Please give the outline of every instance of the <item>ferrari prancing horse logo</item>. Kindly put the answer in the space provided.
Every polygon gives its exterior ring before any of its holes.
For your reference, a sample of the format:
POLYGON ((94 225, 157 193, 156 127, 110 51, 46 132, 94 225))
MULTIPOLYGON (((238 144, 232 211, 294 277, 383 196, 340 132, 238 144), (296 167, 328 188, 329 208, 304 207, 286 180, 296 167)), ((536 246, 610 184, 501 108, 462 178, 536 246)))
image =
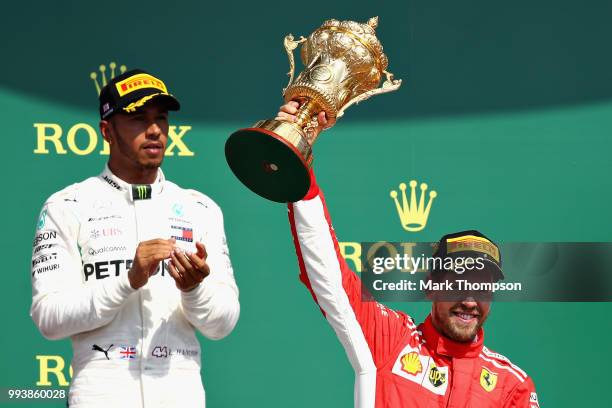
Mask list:
POLYGON ((496 387, 497 383, 498 375, 490 371, 483 367, 480 376, 480 384, 483 388, 485 391, 490 392, 496 387))

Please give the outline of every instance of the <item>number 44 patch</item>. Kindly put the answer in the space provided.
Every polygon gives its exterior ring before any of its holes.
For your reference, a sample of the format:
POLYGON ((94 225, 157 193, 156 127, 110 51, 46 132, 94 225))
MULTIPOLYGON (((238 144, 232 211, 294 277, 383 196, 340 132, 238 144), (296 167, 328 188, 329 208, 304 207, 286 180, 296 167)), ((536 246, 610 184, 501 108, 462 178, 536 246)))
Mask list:
POLYGON ((169 355, 168 347, 166 346, 156 346, 153 350, 152 352, 152 356, 158 358, 167 358, 169 355))

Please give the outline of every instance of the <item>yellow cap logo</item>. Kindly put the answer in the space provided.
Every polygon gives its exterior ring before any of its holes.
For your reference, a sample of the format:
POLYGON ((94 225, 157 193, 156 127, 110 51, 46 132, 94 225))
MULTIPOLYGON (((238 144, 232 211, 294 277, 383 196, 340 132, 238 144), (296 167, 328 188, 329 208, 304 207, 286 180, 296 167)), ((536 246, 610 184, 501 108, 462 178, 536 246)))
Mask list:
POLYGON ((416 352, 411 352, 401 357, 402 370, 410 374, 415 375, 422 372, 423 368, 418 355, 416 352))
POLYGON ((119 82, 115 85, 120 97, 122 97, 127 94, 143 88, 152 88, 157 89, 163 93, 168 93, 165 84, 160 80, 148 74, 137 74, 123 80, 119 82))
POLYGON ((498 378, 497 374, 494 373, 490 371, 483 367, 480 376, 480 384, 483 388, 485 391, 490 392, 496 387, 498 378))
POLYGON ((481 237, 470 235, 447 239, 447 252, 450 253, 465 251, 474 251, 489 255, 498 262, 500 261, 499 250, 493 243, 486 239, 481 237))

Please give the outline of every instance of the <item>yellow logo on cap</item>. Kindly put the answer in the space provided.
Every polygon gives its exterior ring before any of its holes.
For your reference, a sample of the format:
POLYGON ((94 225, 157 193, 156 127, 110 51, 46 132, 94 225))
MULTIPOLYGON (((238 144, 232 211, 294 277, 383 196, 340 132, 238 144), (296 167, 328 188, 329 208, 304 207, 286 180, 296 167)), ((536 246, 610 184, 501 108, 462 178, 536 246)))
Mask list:
POLYGON ((461 236, 463 237, 449 238, 447 241, 447 252, 450 253, 465 251, 475 251, 490 255, 494 259, 499 263, 499 249, 490 241, 484 238, 471 235, 461 236))
POLYGON ((115 85, 120 97, 140 89, 149 88, 159 89, 162 93, 168 93, 165 84, 160 80, 148 74, 137 74, 119 82, 115 85))
POLYGON ((498 378, 497 374, 494 373, 490 371, 483 367, 480 376, 480 384, 483 388, 485 391, 490 392, 496 387, 498 378))

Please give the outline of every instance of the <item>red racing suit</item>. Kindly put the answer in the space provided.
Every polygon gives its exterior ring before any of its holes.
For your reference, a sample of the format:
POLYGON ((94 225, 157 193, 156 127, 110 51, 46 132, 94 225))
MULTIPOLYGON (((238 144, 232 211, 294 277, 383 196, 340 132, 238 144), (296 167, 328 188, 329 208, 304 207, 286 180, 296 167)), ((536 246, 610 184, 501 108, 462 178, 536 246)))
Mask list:
POLYGON ((354 407, 419 407, 538 408, 539 404, 533 383, 526 373, 503 356, 484 347, 482 328, 473 343, 459 343, 443 336, 433 327, 430 316, 417 327, 406 313, 389 309, 375 300, 362 300, 362 287, 359 277, 349 268, 341 254, 323 196, 312 176, 313 186, 303 201, 289 204, 289 217, 300 268, 300 279, 306 285, 342 344, 355 372, 354 407))

